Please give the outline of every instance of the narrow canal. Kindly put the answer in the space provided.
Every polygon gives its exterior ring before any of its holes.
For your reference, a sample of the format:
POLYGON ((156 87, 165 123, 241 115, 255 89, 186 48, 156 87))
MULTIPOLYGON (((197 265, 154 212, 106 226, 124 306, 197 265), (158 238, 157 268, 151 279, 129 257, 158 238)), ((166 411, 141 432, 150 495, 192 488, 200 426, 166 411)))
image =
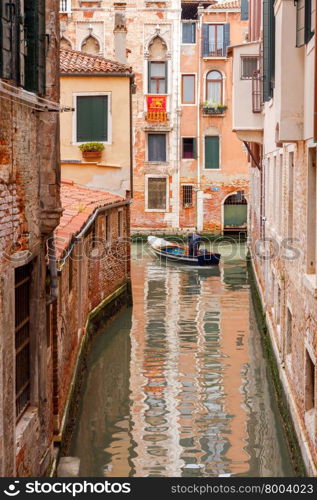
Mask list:
POLYGON ((223 475, 252 476, 293 476, 293 471, 276 404, 266 362, 263 355, 250 295, 244 245, 237 244, 234 249, 224 243, 221 250, 223 261, 219 270, 186 267, 162 263, 153 256, 142 254, 140 245, 133 248, 133 291, 134 307, 121 313, 109 327, 98 335, 90 352, 88 370, 80 406, 78 423, 73 436, 71 455, 81 457, 80 476, 124 477, 133 476, 219 476, 223 475))

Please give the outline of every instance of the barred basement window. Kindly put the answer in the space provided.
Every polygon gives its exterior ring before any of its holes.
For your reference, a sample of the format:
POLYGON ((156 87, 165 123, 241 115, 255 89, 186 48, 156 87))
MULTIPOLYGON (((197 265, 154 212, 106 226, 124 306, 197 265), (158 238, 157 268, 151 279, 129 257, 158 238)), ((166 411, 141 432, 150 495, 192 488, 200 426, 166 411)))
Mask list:
POLYGON ((30 404, 30 387, 31 383, 30 360, 30 291, 31 281, 32 263, 15 269, 15 333, 16 379, 16 419, 18 420, 30 404))
POLYGON ((242 56, 241 59, 241 79, 252 79, 252 78, 257 71, 258 67, 258 57, 254 56, 242 56))
POLYGON ((185 208, 192 207, 193 203, 193 186, 191 185, 183 185, 183 207, 185 208))

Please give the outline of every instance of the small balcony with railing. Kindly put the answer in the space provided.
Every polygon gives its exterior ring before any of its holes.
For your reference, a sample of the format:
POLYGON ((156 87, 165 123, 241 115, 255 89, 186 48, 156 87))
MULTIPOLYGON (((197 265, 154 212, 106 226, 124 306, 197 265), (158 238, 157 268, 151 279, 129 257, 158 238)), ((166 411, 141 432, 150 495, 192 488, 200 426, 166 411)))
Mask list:
POLYGON ((231 47, 229 52, 233 57, 233 85, 232 89, 233 105, 232 111, 233 121, 233 130, 241 140, 251 142, 262 143, 263 131, 263 116, 262 112, 263 102, 263 97, 262 93, 263 81, 260 69, 259 46, 259 42, 251 42, 231 47))

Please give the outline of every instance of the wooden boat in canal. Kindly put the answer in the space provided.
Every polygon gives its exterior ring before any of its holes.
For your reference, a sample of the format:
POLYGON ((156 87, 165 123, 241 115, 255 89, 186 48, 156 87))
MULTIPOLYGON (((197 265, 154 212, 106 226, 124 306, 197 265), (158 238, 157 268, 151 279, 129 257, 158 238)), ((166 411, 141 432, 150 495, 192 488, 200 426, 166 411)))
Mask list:
POLYGON ((197 255, 193 256, 189 255, 187 248, 172 242, 153 236, 148 236, 148 243, 156 256, 171 261, 187 265, 202 266, 215 266, 219 265, 221 254, 217 253, 211 253, 204 249, 198 251, 197 255))

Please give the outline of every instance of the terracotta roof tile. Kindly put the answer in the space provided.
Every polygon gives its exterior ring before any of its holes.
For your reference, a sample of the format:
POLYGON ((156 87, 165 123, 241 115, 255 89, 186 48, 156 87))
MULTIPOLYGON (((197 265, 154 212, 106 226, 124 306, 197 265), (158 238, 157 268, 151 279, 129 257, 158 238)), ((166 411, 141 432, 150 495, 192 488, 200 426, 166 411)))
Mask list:
POLYGON ((58 226, 55 231, 55 239, 57 259, 61 258, 67 249, 71 242, 73 237, 77 235, 86 224, 97 208, 105 206, 125 200, 123 197, 107 192, 78 186, 69 181, 62 181, 61 188, 61 202, 64 210, 58 226))
POLYGON ((130 66, 114 61, 106 59, 100 56, 96 56, 77 51, 65 49, 60 49, 60 67, 61 73, 71 74, 82 73, 132 73, 132 69, 130 66))
POLYGON ((232 0, 234 1, 229 1, 219 2, 215 3, 210 6, 209 6, 207 10, 212 9, 217 9, 215 10, 222 9, 239 9, 240 7, 240 0, 232 0))

